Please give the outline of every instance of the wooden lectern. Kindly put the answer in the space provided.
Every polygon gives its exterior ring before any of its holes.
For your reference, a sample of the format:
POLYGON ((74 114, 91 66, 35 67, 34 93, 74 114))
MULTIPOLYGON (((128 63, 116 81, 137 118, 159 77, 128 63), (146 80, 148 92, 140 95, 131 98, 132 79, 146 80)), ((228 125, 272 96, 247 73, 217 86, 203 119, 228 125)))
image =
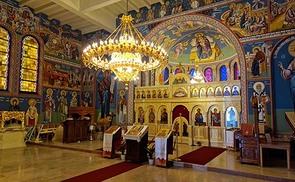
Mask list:
POLYGON ((169 129, 161 129, 157 134, 155 137, 155 165, 157 166, 164 167, 168 167, 168 154, 173 154, 173 135, 171 130, 169 129))
POLYGON ((68 119, 63 122, 63 142, 65 143, 69 143, 74 142, 87 140, 88 135, 87 134, 89 123, 90 120, 70 119, 68 119))
POLYGON ((84 117, 90 117, 91 122, 92 124, 94 123, 95 111, 95 107, 69 107, 69 116, 75 119, 80 119, 84 119, 84 117), (77 117, 78 115, 78 118, 77 117))
POLYGON ((146 149, 148 140, 148 126, 144 125, 134 125, 129 129, 123 137, 126 141, 126 160, 134 162, 139 163, 147 161, 147 153, 146 149))
POLYGON ((118 126, 112 126, 107 130, 106 130, 104 134, 103 145, 103 157, 114 158, 115 156, 115 152, 118 147, 120 144, 122 137, 121 131, 122 129, 118 126))

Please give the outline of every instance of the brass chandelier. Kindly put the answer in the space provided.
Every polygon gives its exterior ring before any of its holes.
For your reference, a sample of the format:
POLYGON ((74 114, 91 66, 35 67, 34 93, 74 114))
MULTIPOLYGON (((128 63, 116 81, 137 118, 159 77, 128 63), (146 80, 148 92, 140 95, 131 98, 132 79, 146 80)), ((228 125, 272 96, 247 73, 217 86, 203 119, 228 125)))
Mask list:
POLYGON ((144 71, 151 70, 166 66, 168 62, 168 55, 162 47, 146 41, 140 32, 134 26, 132 22, 133 18, 129 15, 124 15, 119 19, 121 19, 121 23, 109 37, 104 41, 97 42, 87 46, 84 50, 82 54, 82 58, 84 63, 88 68, 92 68, 106 70, 111 70, 115 74, 117 78, 125 84, 125 89, 128 89, 129 82, 137 79, 139 72, 144 71))

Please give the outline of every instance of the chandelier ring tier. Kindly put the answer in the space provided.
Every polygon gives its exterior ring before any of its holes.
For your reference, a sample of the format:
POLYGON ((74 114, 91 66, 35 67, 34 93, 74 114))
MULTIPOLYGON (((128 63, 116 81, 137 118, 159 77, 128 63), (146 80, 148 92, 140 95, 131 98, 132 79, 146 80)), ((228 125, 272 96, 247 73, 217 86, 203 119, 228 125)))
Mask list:
POLYGON ((127 89, 130 82, 137 79, 140 72, 143 71, 153 70, 159 68, 165 68, 168 63, 168 55, 166 51, 159 45, 155 45, 154 43, 147 42, 140 32, 134 26, 132 22, 133 19, 131 15, 124 15, 119 19, 121 19, 121 23, 109 37, 104 41, 101 40, 92 44, 87 46, 84 50, 82 54, 83 63, 86 67, 91 68, 106 70, 111 70, 115 74, 117 78, 125 84, 125 89, 127 89))

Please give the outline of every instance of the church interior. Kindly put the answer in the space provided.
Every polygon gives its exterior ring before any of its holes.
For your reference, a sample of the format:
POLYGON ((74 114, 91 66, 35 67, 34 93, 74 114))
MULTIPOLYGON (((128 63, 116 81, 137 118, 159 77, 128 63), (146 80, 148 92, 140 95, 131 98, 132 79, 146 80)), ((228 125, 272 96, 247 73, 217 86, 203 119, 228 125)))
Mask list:
POLYGON ((195 181, 201 179, 205 181, 294 181, 295 177, 295 10, 295 0, 111 0, 92 1, 88 0, 0 0, 0 181, 195 181), (112 173, 109 177, 99 178, 104 173, 112 173), (195 162, 196 156, 207 162, 195 162), (120 153, 124 154, 125 158, 120 159, 120 153), (153 164, 148 164, 148 159, 152 159, 153 164), (127 169, 128 165, 139 165, 127 169))

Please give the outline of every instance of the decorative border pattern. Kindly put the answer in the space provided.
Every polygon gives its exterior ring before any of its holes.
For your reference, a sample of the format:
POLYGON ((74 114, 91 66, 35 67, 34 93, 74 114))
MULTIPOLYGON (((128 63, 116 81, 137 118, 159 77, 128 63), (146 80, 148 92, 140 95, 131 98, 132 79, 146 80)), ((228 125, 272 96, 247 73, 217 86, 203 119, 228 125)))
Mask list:
POLYGON ((276 37, 276 38, 279 37, 287 37, 287 36, 295 34, 295 29, 288 29, 290 30, 285 30, 277 32, 272 32, 264 34, 257 35, 249 37, 244 37, 239 39, 241 43, 243 43, 255 41, 257 42, 258 41, 261 39, 262 40, 268 39, 276 37))

